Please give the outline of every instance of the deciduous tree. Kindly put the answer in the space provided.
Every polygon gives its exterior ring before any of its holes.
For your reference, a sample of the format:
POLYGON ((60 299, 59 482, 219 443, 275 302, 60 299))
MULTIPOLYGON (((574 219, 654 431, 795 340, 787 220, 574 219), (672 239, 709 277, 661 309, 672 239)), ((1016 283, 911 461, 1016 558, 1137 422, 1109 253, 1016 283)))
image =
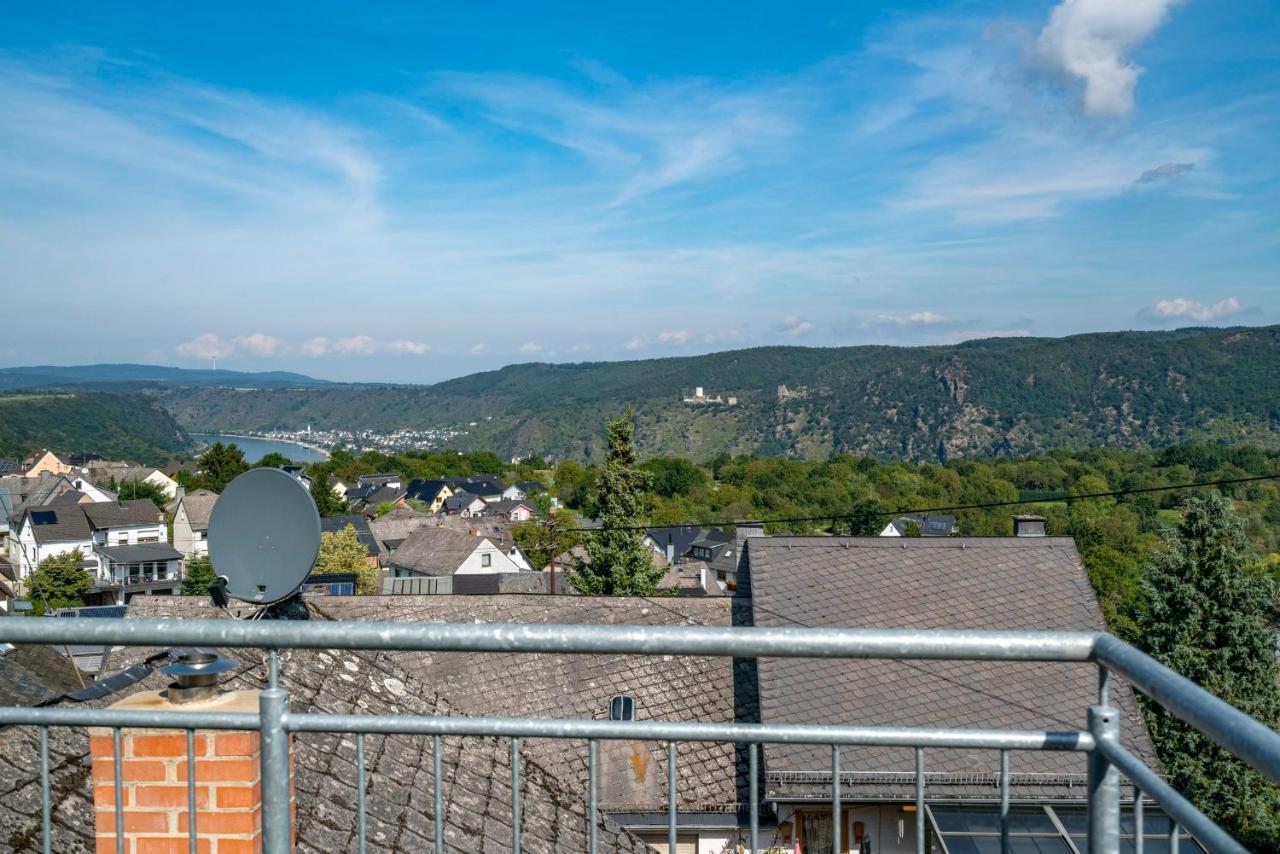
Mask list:
POLYGON ((369 566, 366 546, 359 539, 354 527, 349 524, 339 531, 322 533, 320 548, 313 571, 320 574, 356 574, 358 592, 366 595, 379 593, 380 571, 377 566, 369 566))
POLYGON ((78 549, 42 559, 28 581, 28 595, 36 615, 43 615, 57 609, 84 606, 81 596, 93 586, 93 576, 83 568, 84 554, 78 549))

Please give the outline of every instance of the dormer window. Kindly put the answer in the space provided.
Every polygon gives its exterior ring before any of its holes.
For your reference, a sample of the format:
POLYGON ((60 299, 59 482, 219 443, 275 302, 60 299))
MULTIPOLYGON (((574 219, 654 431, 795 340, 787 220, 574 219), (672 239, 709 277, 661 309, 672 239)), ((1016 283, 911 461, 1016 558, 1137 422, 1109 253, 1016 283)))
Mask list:
POLYGON ((634 697, 627 695, 616 695, 610 699, 609 708, 609 720, 614 721, 634 721, 635 703, 634 697))

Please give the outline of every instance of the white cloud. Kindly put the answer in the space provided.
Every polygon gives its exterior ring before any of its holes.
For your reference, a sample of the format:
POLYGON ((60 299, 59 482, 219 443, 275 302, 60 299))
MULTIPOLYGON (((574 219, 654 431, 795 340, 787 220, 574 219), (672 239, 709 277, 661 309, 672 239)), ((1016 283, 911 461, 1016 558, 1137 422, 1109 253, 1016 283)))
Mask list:
POLYGON ((815 325, 810 321, 796 315, 790 315, 783 318, 782 325, 782 334, 788 337, 800 337, 806 335, 815 329, 815 325))
POLYGON ((175 353, 186 358, 204 360, 210 360, 230 357, 235 351, 234 343, 222 339, 214 333, 206 333, 175 346, 175 353))
POLYGON ((371 355, 377 351, 377 342, 369 335, 356 335, 337 339, 334 343, 334 352, 345 355, 371 355))
POLYGON ((658 342, 662 344, 683 344, 688 342, 692 336, 691 332, 684 330, 661 331, 657 337, 658 342))
POLYGON ((542 345, 535 342, 530 341, 523 344, 518 348, 520 353, 527 354, 535 354, 541 352, 543 349, 542 345))
POLYGON ((623 346, 626 350, 634 352, 642 349, 646 345, 647 341, 645 337, 640 335, 635 335, 623 346))
POLYGON ((911 326, 935 326, 950 323, 950 318, 927 310, 922 310, 903 316, 884 313, 877 315, 874 320, 864 323, 864 327, 872 325, 911 326))
POLYGON ((1097 117, 1124 117, 1133 111, 1135 85, 1143 70, 1129 59, 1128 53, 1144 41, 1163 23, 1176 0, 1063 0, 1052 12, 1035 45, 1034 57, 1042 66, 1077 85, 1083 84, 1082 106, 1086 114, 1097 117))
POLYGON ((280 338, 262 333, 254 333, 249 335, 241 336, 234 339, 234 344, 236 348, 247 352, 251 355, 259 357, 270 357, 276 355, 280 350, 283 343, 280 338))
POLYGON ((428 345, 424 343, 416 341, 404 339, 396 339, 388 342, 384 345, 387 352, 398 354, 404 354, 421 355, 427 353, 429 349, 428 345))
POLYGON ((487 347, 484 342, 474 344, 468 351, 471 355, 478 355, 483 353, 486 351, 487 347))
POLYGON ((1183 297, 1160 300, 1139 315, 1158 320, 1193 320, 1199 322, 1211 322, 1241 313, 1244 309, 1239 300, 1233 296, 1209 305, 1183 297))
POLYGON ((326 337, 318 336, 303 342, 299 349, 304 356, 313 357, 319 357, 323 356, 329 352, 329 341, 326 337))

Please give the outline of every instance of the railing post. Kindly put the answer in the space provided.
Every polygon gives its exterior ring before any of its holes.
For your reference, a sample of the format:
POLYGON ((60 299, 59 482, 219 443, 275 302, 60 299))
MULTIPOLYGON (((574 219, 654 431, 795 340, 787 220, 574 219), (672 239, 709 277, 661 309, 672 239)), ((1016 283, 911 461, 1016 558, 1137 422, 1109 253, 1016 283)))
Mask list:
MULTIPOLYGON (((1095 749, 1088 755, 1088 854, 1118 854, 1120 847, 1120 770, 1112 765, 1101 750, 1095 749)), ((1115 742, 1119 740, 1119 711, 1115 707, 1095 705, 1088 708, 1087 729, 1097 742, 1108 740, 1115 742)))
POLYGON ((260 693, 262 809, 263 847, 265 854, 288 854, 291 850, 292 836, 290 764, 289 735, 283 726, 288 704, 288 692, 279 688, 271 688, 260 693))

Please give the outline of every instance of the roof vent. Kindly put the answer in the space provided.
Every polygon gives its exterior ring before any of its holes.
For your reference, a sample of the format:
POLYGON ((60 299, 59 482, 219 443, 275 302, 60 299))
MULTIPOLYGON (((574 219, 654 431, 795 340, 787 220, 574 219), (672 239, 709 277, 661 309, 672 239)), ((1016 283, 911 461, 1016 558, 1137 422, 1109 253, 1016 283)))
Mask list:
POLYGON ((1046 517, 1037 515, 1014 515, 1013 519, 1014 537, 1046 537, 1046 517))
POLYGON ((210 699, 218 695, 218 675, 235 668, 235 661, 221 655, 216 650, 192 649, 173 650, 173 662, 160 668, 162 672, 177 678, 168 686, 166 697, 172 704, 185 704, 210 699))

